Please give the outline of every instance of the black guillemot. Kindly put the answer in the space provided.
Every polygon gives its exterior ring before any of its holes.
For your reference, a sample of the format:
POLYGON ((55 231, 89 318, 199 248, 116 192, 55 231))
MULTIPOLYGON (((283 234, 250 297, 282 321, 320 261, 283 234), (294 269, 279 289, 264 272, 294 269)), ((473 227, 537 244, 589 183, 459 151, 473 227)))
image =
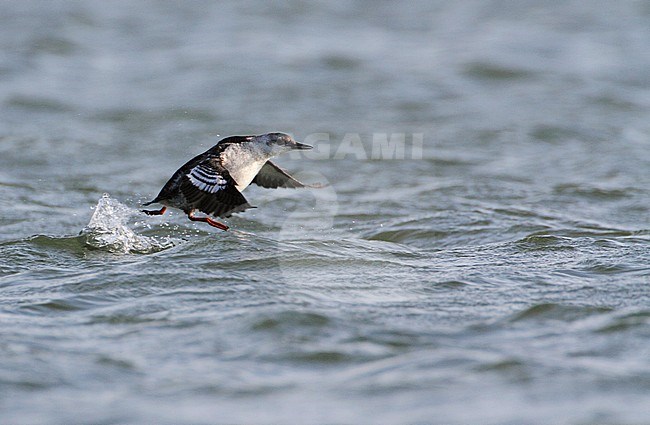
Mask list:
POLYGON ((249 184, 253 183, 265 188, 288 188, 319 187, 319 185, 307 185, 300 182, 268 159, 288 151, 311 149, 311 146, 297 142, 289 135, 282 133, 270 133, 256 136, 232 136, 223 139, 207 151, 194 157, 176 171, 153 200, 144 204, 146 206, 157 202, 164 206, 159 210, 141 210, 148 215, 163 215, 167 207, 177 208, 185 212, 190 220, 204 222, 223 230, 228 230, 228 226, 209 217, 198 217, 193 214, 197 210, 215 218, 225 218, 252 207, 241 193, 249 184))

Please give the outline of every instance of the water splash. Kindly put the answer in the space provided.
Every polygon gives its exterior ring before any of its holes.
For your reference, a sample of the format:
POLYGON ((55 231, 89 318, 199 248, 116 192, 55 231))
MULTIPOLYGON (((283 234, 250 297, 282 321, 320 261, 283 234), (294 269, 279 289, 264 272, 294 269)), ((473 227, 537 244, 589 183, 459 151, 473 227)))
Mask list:
POLYGON ((99 200, 94 212, 88 224, 80 233, 86 238, 85 242, 87 246, 116 253, 148 253, 157 252, 171 247, 175 244, 168 238, 160 240, 153 237, 137 234, 128 225, 129 219, 134 215, 136 211, 114 199, 105 193, 99 200))

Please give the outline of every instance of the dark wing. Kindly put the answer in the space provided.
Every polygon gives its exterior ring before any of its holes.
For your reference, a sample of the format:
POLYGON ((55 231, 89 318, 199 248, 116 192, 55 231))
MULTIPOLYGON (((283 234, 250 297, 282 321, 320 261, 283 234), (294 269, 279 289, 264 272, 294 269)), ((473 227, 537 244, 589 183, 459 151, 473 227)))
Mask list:
POLYGON ((312 186, 303 184, 291 176, 285 171, 270 161, 267 161, 256 176, 251 182, 265 188, 292 188, 315 187, 319 186, 312 186))
POLYGON ((225 218, 230 216, 234 213, 240 212, 252 207, 236 188, 235 183, 226 170, 213 159, 206 159, 193 167, 181 177, 180 190, 190 207, 212 216, 225 218))

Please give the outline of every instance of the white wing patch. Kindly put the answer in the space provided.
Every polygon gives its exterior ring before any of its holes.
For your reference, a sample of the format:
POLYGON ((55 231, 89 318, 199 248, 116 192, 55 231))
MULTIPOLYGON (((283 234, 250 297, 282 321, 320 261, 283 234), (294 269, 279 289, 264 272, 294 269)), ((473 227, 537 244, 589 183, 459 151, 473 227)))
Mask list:
POLYGON ((200 190, 209 193, 215 193, 223 189, 227 186, 227 181, 212 167, 201 165, 194 167, 187 176, 191 183, 200 190))

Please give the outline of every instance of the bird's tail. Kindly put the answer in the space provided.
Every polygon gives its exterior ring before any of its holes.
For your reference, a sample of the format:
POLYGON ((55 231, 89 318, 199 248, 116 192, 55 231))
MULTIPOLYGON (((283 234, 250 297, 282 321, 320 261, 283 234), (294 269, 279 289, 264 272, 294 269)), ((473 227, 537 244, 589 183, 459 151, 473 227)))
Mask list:
POLYGON ((153 204, 153 203, 157 203, 159 199, 157 198, 155 198, 155 199, 146 203, 142 204, 143 206, 147 206, 153 204))

